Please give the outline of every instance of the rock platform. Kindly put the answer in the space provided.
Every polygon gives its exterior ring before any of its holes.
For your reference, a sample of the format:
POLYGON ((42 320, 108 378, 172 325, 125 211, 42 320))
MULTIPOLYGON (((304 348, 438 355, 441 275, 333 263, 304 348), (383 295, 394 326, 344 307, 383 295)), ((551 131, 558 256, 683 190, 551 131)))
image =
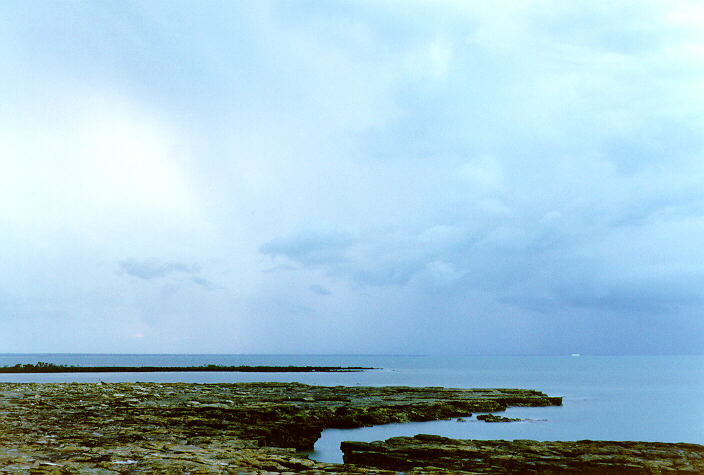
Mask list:
POLYGON ((248 473, 281 472, 393 473, 397 471, 440 471, 489 473, 704 473, 704 447, 698 445, 633 442, 609 442, 463 441, 434 436, 401 437, 373 443, 343 442, 345 465, 318 463, 297 451, 310 450, 325 428, 350 428, 389 423, 466 417, 475 412, 498 412, 510 406, 541 406, 560 405, 562 399, 531 390, 509 389, 460 389, 397 387, 328 387, 289 383, 196 384, 177 383, 72 383, 42 384, 0 383, 0 473, 248 473))
POLYGON ((383 442, 343 442, 341 446, 345 463, 397 471, 442 471, 478 473, 515 474, 531 473, 550 474, 661 474, 704 474, 704 446, 684 443, 586 441, 568 442, 539 442, 531 440, 459 440, 422 434, 412 437, 401 437, 391 438, 383 442))
POLYGON ((199 384, 183 383, 68 383, 46 384, 0 383, 0 471, 6 473, 150 473, 167 471, 171 473, 276 472, 367 472, 368 468, 319 463, 297 454, 296 450, 310 450, 324 428, 350 428, 395 422, 422 421, 467 416, 474 412, 500 411, 510 406, 539 406, 560 405, 562 400, 536 391, 515 389, 461 389, 394 387, 327 387, 290 383, 199 384))

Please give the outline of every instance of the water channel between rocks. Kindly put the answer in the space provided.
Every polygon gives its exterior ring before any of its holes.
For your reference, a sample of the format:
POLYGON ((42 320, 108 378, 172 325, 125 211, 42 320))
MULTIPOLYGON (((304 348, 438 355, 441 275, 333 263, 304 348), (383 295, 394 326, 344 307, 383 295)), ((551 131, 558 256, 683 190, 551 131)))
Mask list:
MULTIPOLYGON (((342 463, 341 442, 350 440, 368 442, 383 440, 393 437, 421 434, 431 434, 460 439, 529 439, 547 440, 551 437, 543 438, 538 436, 543 433, 548 434, 553 425, 547 417, 561 407, 515 407, 496 414, 501 416, 521 418, 521 421, 501 423, 487 423, 476 419, 477 412, 470 417, 454 418, 445 420, 388 424, 352 429, 329 429, 324 431, 316 443, 313 451, 300 453, 316 461, 331 463, 342 463)), ((556 438, 553 440, 568 440, 556 438)))
POLYGON ((313 451, 304 453, 314 460, 329 463, 342 463, 341 441, 372 442, 400 436, 413 436, 417 434, 432 434, 458 439, 501 440, 529 439, 543 441, 608 440, 628 440, 678 442, 699 442, 695 436, 683 437, 658 431, 658 422, 663 414, 652 413, 651 428, 641 427, 642 423, 636 419, 629 425, 612 423, 622 405, 612 406, 613 400, 597 398, 584 398, 564 397, 563 406, 549 407, 510 407, 496 415, 523 419, 516 422, 487 423, 476 419, 480 412, 467 417, 436 421, 389 424, 353 429, 329 429, 324 431, 316 443, 313 451), (633 437, 634 432, 638 433, 639 437, 633 437))

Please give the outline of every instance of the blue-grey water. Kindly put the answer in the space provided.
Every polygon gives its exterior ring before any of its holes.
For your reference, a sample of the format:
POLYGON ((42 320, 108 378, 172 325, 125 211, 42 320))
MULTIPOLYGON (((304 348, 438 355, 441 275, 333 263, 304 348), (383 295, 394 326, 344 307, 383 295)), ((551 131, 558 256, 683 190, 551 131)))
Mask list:
POLYGON ((456 420, 388 425, 348 430, 326 430, 310 456, 320 461, 341 462, 339 442, 343 440, 381 440, 393 436, 429 433, 467 439, 606 440, 630 440, 704 443, 704 356, 493 356, 489 357, 475 356, 243 355, 132 355, 80 354, 0 354, 0 366, 41 361, 57 364, 142 366, 186 366, 207 364, 244 365, 370 366, 382 369, 355 373, 142 373, 46 374, 0 374, 0 382, 98 382, 136 381, 213 383, 220 382, 290 381, 321 385, 395 385, 461 387, 504 387, 537 389, 550 395, 563 396, 563 406, 546 408, 509 408, 503 415, 527 419, 516 423, 483 423, 472 417, 460 422, 456 420))

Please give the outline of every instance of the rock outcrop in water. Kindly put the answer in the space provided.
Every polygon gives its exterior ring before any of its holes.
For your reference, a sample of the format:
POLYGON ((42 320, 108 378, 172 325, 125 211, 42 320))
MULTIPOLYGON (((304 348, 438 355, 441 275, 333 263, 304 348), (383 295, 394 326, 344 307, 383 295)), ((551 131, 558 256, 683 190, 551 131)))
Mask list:
POLYGON ((5 471, 27 472, 31 468, 57 472, 98 469, 114 472, 163 472, 282 471, 363 471, 367 469, 318 463, 296 454, 296 449, 311 449, 324 428, 349 428, 394 422, 421 421, 466 416, 473 412, 499 411, 509 406, 544 406, 561 404, 561 399, 535 391, 510 389, 459 389, 392 387, 326 387, 289 383, 195 384, 124 383, 98 384, 34 384, 0 383, 0 467, 5 471))
POLYGON ((516 422, 522 420, 519 418, 512 418, 494 415, 495 414, 484 414, 476 416, 477 420, 478 420, 490 423, 516 422))
POLYGON ((458 440, 430 435, 418 435, 414 437, 398 437, 389 439, 384 442, 345 442, 341 444, 345 463, 396 471, 421 470, 425 471, 440 470, 456 472, 521 474, 526 473, 554 474, 559 473, 584 474, 646 474, 665 473, 704 474, 704 447, 700 445, 679 443, 589 441, 567 442, 539 442, 531 440, 502 441, 458 440))

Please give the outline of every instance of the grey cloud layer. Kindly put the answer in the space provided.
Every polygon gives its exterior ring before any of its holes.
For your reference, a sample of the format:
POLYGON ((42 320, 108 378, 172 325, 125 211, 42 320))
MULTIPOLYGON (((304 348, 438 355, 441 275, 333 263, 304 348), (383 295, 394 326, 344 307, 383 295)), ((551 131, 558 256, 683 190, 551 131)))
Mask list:
POLYGON ((623 1, 619 2, 364 2, 208 2, 195 12, 189 2, 130 2, 81 6, 7 3, 0 5, 0 89, 11 91, 0 113, 0 224, 0 248, 7 250, 0 273, 3 306, 27 325, 18 329, 29 352, 44 319, 95 330, 61 351, 91 351, 93 342, 115 343, 114 351, 294 352, 463 351, 503 353, 704 352, 704 187, 704 101, 700 92, 704 76, 704 14, 695 2, 623 1))

